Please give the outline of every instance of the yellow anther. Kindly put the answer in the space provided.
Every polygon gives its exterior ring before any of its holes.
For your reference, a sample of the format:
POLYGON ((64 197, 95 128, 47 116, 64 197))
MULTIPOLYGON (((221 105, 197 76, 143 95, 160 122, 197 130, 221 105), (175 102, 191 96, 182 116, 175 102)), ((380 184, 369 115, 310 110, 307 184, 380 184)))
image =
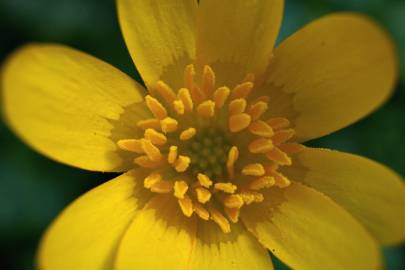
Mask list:
POLYGON ((174 186, 174 196, 178 198, 179 199, 183 199, 188 189, 189 188, 187 183, 184 181, 175 181, 174 186))
POLYGON ((188 89, 186 88, 181 88, 178 92, 178 97, 182 102, 183 103, 185 112, 191 112, 193 109, 193 101, 190 93, 188 89))
POLYGON ((260 138, 253 141, 249 144, 248 148, 250 152, 255 154, 262 153, 266 153, 273 149, 275 147, 270 139, 262 138, 260 138))
POLYGON ((178 202, 180 207, 182 211, 185 216, 190 217, 192 216, 194 210, 193 205, 193 203, 189 196, 186 195, 183 199, 178 199, 178 202))
POLYGON ((257 98, 256 98, 253 103, 256 103, 260 101, 267 103, 270 101, 270 97, 268 96, 261 96, 257 98))
POLYGON ((207 118, 214 116, 215 112, 215 102, 211 100, 207 100, 198 105, 197 110, 198 114, 202 117, 207 118))
POLYGON ((244 112, 246 108, 247 103, 245 99, 241 98, 237 99, 235 99, 230 102, 228 108, 229 114, 232 115, 240 114, 244 112))
POLYGON ((239 219, 240 211, 240 209, 238 208, 224 208, 224 211, 227 216, 232 223, 237 223, 239 219))
POLYGON ((145 139, 149 140, 155 145, 162 145, 166 144, 167 140, 166 136, 163 134, 153 129, 149 128, 145 130, 144 135, 145 139))
POLYGON ((230 93, 230 89, 227 87, 220 87, 214 92, 213 97, 213 101, 214 99, 216 109, 218 109, 222 108, 226 101, 230 93))
POLYGON ((149 189, 155 184, 161 181, 162 181, 162 176, 158 173, 151 173, 151 174, 147 176, 144 180, 144 187, 148 189, 149 189))
POLYGON ((195 213, 202 219, 205 220, 209 220, 209 216, 210 217, 209 213, 204 207, 204 206, 197 202, 193 202, 193 205, 195 213))
POLYGON ((216 183, 214 184, 214 188, 217 190, 222 191, 226 193, 232 194, 237 190, 237 186, 232 184, 233 183, 225 183, 219 182, 221 183, 216 183))
POLYGON ((143 153, 143 150, 141 146, 141 140, 137 139, 125 139, 123 140, 119 140, 117 143, 118 147, 122 149, 123 150, 129 151, 137 153, 143 153))
POLYGON ((230 178, 233 178, 234 176, 234 165, 239 156, 239 152, 237 147, 236 146, 232 146, 228 153, 227 166, 228 174, 230 178))
POLYGON ((158 182, 153 185, 152 186, 150 190, 155 193, 160 193, 162 194, 171 193, 173 189, 173 181, 165 181, 163 180, 158 182))
POLYGON ((287 177, 280 173, 276 171, 268 171, 268 174, 274 177, 275 181, 275 186, 282 188, 288 187, 291 183, 291 182, 287 177))
POLYGON ((177 114, 182 115, 183 115, 185 111, 185 107, 183 101, 181 100, 174 100, 173 103, 173 107, 177 114))
POLYGON ((172 89, 165 83, 163 81, 159 81, 156 83, 156 87, 155 87, 157 91, 160 95, 168 104, 172 104, 175 99, 176 99, 176 95, 172 89))
POLYGON ((156 118, 160 120, 166 117, 167 117, 167 112, 164 106, 156 99, 149 95, 145 96, 146 104, 149 109, 156 118))
POLYGON ((182 172, 186 171, 190 164, 191 160, 188 156, 179 155, 177 159, 174 164, 174 167, 177 172, 182 172))
POLYGON ((194 86, 194 88, 190 89, 190 92, 194 103, 197 104, 198 104, 207 99, 206 95, 198 86, 194 86))
POLYGON ((262 176, 265 174, 265 170, 262 164, 258 163, 252 163, 254 164, 249 164, 244 167, 243 166, 242 173, 243 175, 256 176, 262 176))
POLYGON ((141 145, 143 150, 150 160, 156 162, 161 160, 162 158, 161 152, 160 152, 159 148, 158 148, 152 144, 152 142, 146 139, 142 139, 141 141, 141 145))
POLYGON ((203 68, 202 82, 201 85, 202 89, 206 94, 207 96, 211 96, 215 86, 215 74, 211 68, 210 66, 206 65, 203 68))
POLYGON ((257 120, 266 112, 268 108, 268 104, 266 102, 262 101, 259 101, 255 103, 249 108, 248 112, 251 116, 253 121, 257 120))
POLYGON ((248 205, 254 202, 259 203, 257 202, 262 202, 264 199, 263 194, 260 193, 255 191, 243 191, 238 194, 242 197, 242 198, 245 204, 248 205))
POLYGON ((259 190, 272 187, 275 183, 275 178, 271 176, 262 176, 264 177, 257 178, 253 180, 249 183, 248 188, 252 190, 259 190))
POLYGON ((168 157, 167 159, 169 164, 173 164, 176 161, 178 153, 178 147, 176 146, 170 146, 169 149, 168 157))
POLYGON ((168 133, 173 132, 177 130, 178 124, 177 120, 169 117, 167 117, 162 120, 161 121, 161 128, 164 133, 168 133))
POLYGON ((150 128, 155 129, 160 129, 160 123, 159 119, 153 118, 149 119, 141 120, 137 122, 137 126, 142 129, 146 129, 150 128))
POLYGON ((194 80, 195 72, 194 65, 192 64, 188 65, 187 65, 184 72, 184 85, 189 89, 193 89, 194 87, 194 80))
POLYGON ((245 113, 241 113, 241 114, 232 115, 230 116, 228 126, 229 124, 229 130, 232 132, 237 132, 241 131, 249 126, 251 122, 251 116, 245 113))
POLYGON ((200 203, 205 204, 207 202, 211 199, 211 192, 205 188, 201 187, 197 187, 196 189, 195 187, 196 196, 197 194, 197 199, 200 203))
POLYGON ((156 168, 161 166, 162 164, 162 162, 160 161, 154 161, 150 160, 148 156, 144 155, 142 156, 140 156, 134 159, 134 163, 142 167, 147 168, 156 168))
POLYGON ((228 195, 223 198, 223 203, 225 207, 230 208, 240 208, 243 206, 244 202, 241 196, 237 194, 230 194, 232 195, 228 195))
POLYGON ((266 157, 270 160, 271 160, 279 164, 280 165, 291 165, 292 163, 291 158, 285 153, 278 148, 276 147, 269 151, 270 152, 266 153, 266 157))
POLYGON ((180 140, 185 141, 191 139, 196 133, 197 132, 195 128, 189 128, 181 132, 180 136, 180 140))
POLYGON ((286 128, 290 126, 290 123, 288 119, 281 117, 275 117, 277 118, 272 118, 268 120, 267 121, 268 124, 275 130, 286 128))
POLYGON ((259 120, 258 121, 252 122, 249 127, 249 130, 252 134, 263 137, 272 137, 274 134, 273 130, 270 125, 263 121, 259 120))
POLYGON ((204 174, 198 173, 197 177, 198 181, 199 182, 201 186, 208 188, 213 184, 213 183, 210 178, 206 175, 204 174))
POLYGON ((301 151, 306 147, 301 144, 297 143, 286 143, 279 145, 279 149, 287 154, 293 154, 297 153, 301 151))
POLYGON ((287 141, 292 138, 295 134, 295 133, 294 129, 283 129, 285 130, 280 130, 274 133, 274 134, 271 139, 275 145, 278 145, 287 141))
POLYGON ((231 230, 229 222, 220 212, 213 207, 209 207, 210 218, 219 226, 224 233, 230 233, 231 230))
POLYGON ((251 82, 245 82, 238 85, 232 90, 231 95, 231 99, 244 98, 246 98, 250 93, 253 88, 254 84, 251 82))

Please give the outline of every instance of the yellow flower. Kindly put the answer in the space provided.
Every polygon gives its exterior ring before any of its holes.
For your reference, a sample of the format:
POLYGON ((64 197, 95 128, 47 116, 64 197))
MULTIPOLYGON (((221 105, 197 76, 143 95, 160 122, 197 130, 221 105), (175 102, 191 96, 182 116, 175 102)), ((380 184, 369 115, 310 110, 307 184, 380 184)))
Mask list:
POLYGON ((127 46, 148 90, 118 70, 99 60, 67 47, 49 44, 31 44, 15 52, 5 64, 2 75, 3 109, 9 125, 23 140, 42 153, 60 162, 88 170, 126 173, 86 193, 64 211, 45 234, 39 252, 39 268, 43 270, 172 269, 273 269, 266 248, 294 269, 376 269, 382 266, 377 243, 387 245, 402 242, 405 237, 405 189, 400 177, 384 166, 364 158, 342 152, 304 147, 300 143, 334 132, 364 117, 388 98, 396 81, 398 67, 393 46, 387 34, 367 17, 352 13, 338 13, 318 19, 291 36, 273 50, 283 11, 283 0, 203 0, 148 0, 140 1, 118 0, 119 18, 127 46))

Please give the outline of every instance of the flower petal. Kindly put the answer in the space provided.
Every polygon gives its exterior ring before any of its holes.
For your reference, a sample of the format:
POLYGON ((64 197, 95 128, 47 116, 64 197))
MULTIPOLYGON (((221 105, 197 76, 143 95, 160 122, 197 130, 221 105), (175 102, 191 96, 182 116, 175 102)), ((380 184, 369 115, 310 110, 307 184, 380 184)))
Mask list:
POLYGON ((288 265, 294 269, 348 269, 359 270, 378 269, 381 263, 378 246, 362 226, 349 214, 327 197, 316 191, 301 184, 295 183, 284 189, 271 188, 265 196, 265 202, 245 208, 242 214, 242 219, 247 227, 259 240, 265 246, 275 255, 288 265))
POLYGON ((196 218, 188 218, 183 215, 177 203, 171 195, 158 195, 151 200, 145 207, 135 218, 123 238, 118 251, 115 266, 115 270, 140 269, 174 269, 178 270, 189 269, 188 265, 196 230, 196 218))
POLYGON ((269 270, 273 269, 271 258, 266 249, 262 247, 259 243, 240 223, 232 225, 232 231, 228 234, 224 234, 214 222, 209 222, 199 221, 196 241, 190 265, 190 269, 200 270, 223 269, 234 269, 243 270, 247 269, 254 270, 269 270))
POLYGON ((378 25, 365 16, 353 13, 339 13, 326 16, 311 23, 288 38, 275 50, 273 58, 269 66, 267 82, 259 92, 272 96, 272 102, 269 110, 272 115, 288 117, 293 121, 299 140, 306 140, 323 136, 342 128, 362 118, 383 103, 388 98, 392 91, 397 78, 398 70, 397 58, 394 47, 390 38, 378 25))
POLYGON ((183 74, 185 66, 191 63, 195 56, 195 21, 197 6, 197 0, 145 0, 141 1, 123 0, 118 0, 118 9, 121 28, 129 51, 143 79, 148 87, 153 86, 160 78, 173 87, 177 88, 181 87, 183 80, 183 74))
POLYGON ((405 240, 405 186, 401 178, 387 167, 365 158, 345 153, 323 149, 316 149, 306 148, 297 155, 292 163, 297 165, 286 171, 285 173, 292 178, 316 189, 327 195, 343 207, 366 226, 381 243, 385 244, 395 244, 405 240))
POLYGON ((105 63, 93 57, 70 48, 58 45, 34 44, 22 48, 15 52, 5 64, 2 75, 3 109, 9 125, 23 140, 40 152, 56 160, 67 164, 85 169, 103 171, 122 171, 130 168, 131 160, 117 149, 116 143, 117 139, 130 138, 136 136, 135 122, 140 118, 149 114, 142 101, 142 95, 143 88, 125 74, 105 63))
POLYGON ((268 0, 264 1, 250 0, 201 0, 199 5, 197 21, 197 62, 202 65, 208 64, 212 66, 216 72, 219 84, 224 85, 233 86, 241 81, 247 73, 254 73, 259 76, 266 68, 270 59, 274 44, 278 34, 283 14, 284 0, 268 0))
POLYGON ((56 269, 61 270, 84 269, 89 270, 112 269, 113 264, 117 247, 121 238, 134 216, 142 207, 148 198, 142 183, 143 177, 142 173, 134 170, 120 176, 90 191, 71 204, 54 222, 48 230, 43 238, 40 246, 38 259, 39 269, 46 270, 52 270, 56 269))

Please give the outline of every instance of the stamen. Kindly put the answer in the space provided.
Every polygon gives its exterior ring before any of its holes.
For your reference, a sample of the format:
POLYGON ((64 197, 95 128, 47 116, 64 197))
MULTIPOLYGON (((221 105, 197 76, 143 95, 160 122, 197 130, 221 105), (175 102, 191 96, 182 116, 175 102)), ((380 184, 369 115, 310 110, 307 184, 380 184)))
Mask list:
POLYGON ((189 89, 193 89, 194 87, 194 80, 195 72, 194 65, 192 64, 186 66, 184 74, 184 83, 185 87, 189 89))
POLYGON ((162 120, 161 121, 161 128, 164 133, 168 133, 173 132, 177 130, 178 124, 177 120, 174 119, 169 117, 167 117, 162 120))
POLYGON ((199 173, 197 176, 197 178, 201 186, 208 188, 213 184, 213 183, 209 177, 207 175, 199 173))
POLYGON ((161 181, 162 181, 162 176, 158 173, 152 173, 144 179, 144 187, 148 189, 149 189, 155 184, 161 181))
POLYGON ((214 102, 211 100, 207 100, 198 105, 197 110, 198 114, 202 117, 207 118, 214 116, 215 110, 215 102, 214 102))
POLYGON ((275 181, 274 177, 268 176, 262 176, 264 177, 257 178, 250 182, 248 186, 250 190, 259 190, 272 187, 275 183, 275 181))
POLYGON ((243 83, 238 85, 232 90, 231 95, 231 99, 244 98, 246 98, 250 93, 253 88, 254 84, 251 82, 245 82, 243 83))
POLYGON ((209 214, 209 213, 200 203, 196 202, 193 203, 195 213, 202 219, 205 220, 209 220, 210 215, 209 214))
POLYGON ((183 100, 174 100, 173 103, 173 107, 177 114, 182 115, 183 115, 185 111, 185 107, 183 102, 181 101, 183 100))
POLYGON ((268 104, 270 100, 270 97, 268 96, 261 96, 257 98, 256 98, 253 103, 256 103, 261 101, 266 103, 268 104))
POLYGON ((144 155, 142 156, 140 156, 134 159, 134 163, 142 167, 147 168, 156 168, 162 165, 162 162, 160 161, 154 161, 150 160, 148 156, 144 155))
POLYGON ((151 143, 151 141, 144 139, 141 140, 141 145, 143 150, 150 160, 156 162, 161 160, 162 158, 161 152, 160 152, 159 148, 158 148, 151 143))
POLYGON ((182 102, 184 106, 185 111, 187 112, 191 112, 193 109, 193 101, 191 97, 191 95, 188 89, 186 88, 181 88, 178 92, 178 97, 182 102))
POLYGON ((211 96, 214 89, 215 83, 215 74, 209 65, 205 65, 203 69, 202 84, 201 88, 207 96, 211 96))
POLYGON ((156 84, 156 89, 157 91, 160 95, 168 104, 172 104, 173 102, 176 98, 176 96, 174 92, 167 84, 162 81, 158 81, 156 84))
POLYGON ((219 182, 221 183, 215 183, 214 186, 215 189, 223 192, 232 194, 237 190, 237 186, 232 184, 233 183, 225 183, 219 182))
POLYGON ((263 194, 260 193, 255 191, 242 191, 242 192, 238 194, 241 196, 245 204, 248 205, 254 202, 262 202, 264 199, 263 194))
POLYGON ((232 223, 237 223, 239 219, 240 211, 240 209, 238 208, 226 208, 225 206, 224 211, 225 213, 228 217, 232 223))
POLYGON ((270 151, 270 150, 274 148, 274 146, 271 139, 260 138, 253 141, 249 144, 248 148, 250 152, 255 154, 262 153, 266 153, 270 151))
POLYGON ((292 163, 291 158, 285 153, 278 148, 276 147, 269 151, 270 152, 266 153, 266 157, 271 160, 281 165, 291 165, 292 163))
POLYGON ((180 207, 182 211, 185 216, 190 217, 192 216, 194 210, 193 208, 193 204, 189 196, 186 195, 183 199, 178 199, 178 202, 180 207))
POLYGON ((243 175, 254 176, 261 176, 265 174, 265 170, 262 164, 258 163, 252 163, 254 164, 249 164, 244 167, 243 166, 242 173, 243 175))
POLYGON ((211 196, 211 192, 208 190, 202 187, 199 187, 195 188, 195 193, 196 191, 197 198, 200 203, 204 204, 210 200, 211 196))
POLYGON ((181 132, 180 136, 180 140, 185 141, 191 139, 196 133, 196 129, 194 128, 189 128, 181 132))
POLYGON ((228 233, 231 231, 229 222, 228 221, 220 212, 213 207, 209 207, 209 210, 208 208, 211 217, 210 217, 221 229, 224 233, 228 233))
POLYGON ((273 136, 274 134, 273 130, 270 125, 269 125, 265 122, 261 120, 259 120, 250 124, 249 129, 250 132, 255 135, 268 138, 273 136))
POLYGON ((228 195, 223 198, 223 203, 225 207, 230 208, 240 208, 243 206, 244 202, 241 196, 237 194, 230 194, 232 195, 228 195))
POLYGON ((277 130, 289 127, 290 125, 290 123, 288 119, 281 117, 275 117, 277 118, 272 118, 266 121, 274 130, 277 130))
POLYGON ((167 117, 167 112, 164 106, 156 99, 149 95, 145 96, 146 104, 149 109, 156 118, 160 120, 166 117, 167 117))
POLYGON ((173 181, 165 181, 163 180, 158 182, 153 185, 152 186, 150 190, 155 193, 165 194, 168 193, 172 192, 173 188, 173 181))
POLYGON ((280 130, 276 132, 275 133, 272 138, 273 143, 276 145, 278 145, 287 141, 292 138, 295 134, 295 133, 294 129, 283 129, 285 130, 280 130))
POLYGON ((137 122, 137 126, 142 129, 146 129, 150 128, 155 129, 160 129, 160 123, 159 119, 153 118, 149 119, 141 120, 137 122))
POLYGON ((186 171, 190 164, 191 160, 188 156, 179 155, 177 159, 174 164, 175 170, 178 172, 182 172, 186 171))
POLYGON ((228 126, 229 124, 229 130, 232 132, 237 132, 241 131, 249 126, 251 122, 251 116, 245 113, 240 113, 242 114, 238 114, 230 116, 228 126))
POLYGON ((297 153, 301 151, 306 147, 301 144, 297 143, 285 143, 278 146, 279 149, 287 154, 293 154, 297 153))
POLYGON ((276 171, 269 171, 268 173, 272 176, 274 177, 275 181, 275 186, 282 188, 288 187, 291 183, 291 181, 286 177, 282 174, 276 171))
POLYGON ((240 114, 244 112, 246 108, 247 104, 246 100, 242 98, 238 98, 240 99, 235 99, 230 102, 228 108, 229 114, 232 115, 240 114))
POLYGON ((144 152, 141 145, 141 140, 137 139, 125 139, 123 140, 119 140, 117 143, 118 147, 122 149, 123 150, 129 151, 141 154, 142 153, 144 152))
POLYGON ((249 108, 248 112, 251 116, 253 121, 257 120, 266 112, 268 108, 268 104, 267 103, 262 101, 259 101, 255 103, 249 108))
POLYGON ((174 196, 178 198, 179 199, 183 199, 188 189, 189 188, 187 183, 184 181, 175 181, 174 186, 174 196))
POLYGON ((245 77, 243 81, 244 82, 252 82, 252 84, 255 80, 255 77, 254 73, 248 73, 245 77))
POLYGON ((166 136, 163 134, 153 129, 149 128, 145 130, 144 135, 145 139, 149 140, 155 145, 162 145, 166 144, 167 140, 166 136))
POLYGON ((227 87, 220 87, 214 92, 213 97, 215 103, 216 109, 218 109, 222 108, 226 101, 230 93, 230 89, 227 87))
POLYGON ((178 153, 178 147, 176 146, 170 146, 169 149, 168 158, 168 162, 169 164, 173 164, 176 161, 178 153))
POLYGON ((234 146, 229 150, 227 162, 227 166, 228 174, 231 179, 234 177, 234 165, 239 156, 239 152, 237 147, 235 146, 234 146))

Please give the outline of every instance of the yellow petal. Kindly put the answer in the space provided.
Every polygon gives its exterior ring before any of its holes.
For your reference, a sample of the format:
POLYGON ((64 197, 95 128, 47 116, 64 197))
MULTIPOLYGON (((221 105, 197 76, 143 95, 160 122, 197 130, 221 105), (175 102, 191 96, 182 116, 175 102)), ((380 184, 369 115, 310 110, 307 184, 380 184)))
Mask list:
POLYGON ((123 0, 117 0, 118 8, 119 20, 126 44, 133 60, 143 79, 148 87, 153 88, 155 83, 160 79, 164 81, 177 90, 182 84, 184 69, 186 65, 191 63, 195 55, 195 22, 196 18, 197 1, 191 0, 145 0, 141 1, 123 0))
POLYGON ((54 222, 48 230, 42 240, 39 251, 38 262, 39 269, 45 270, 100 269, 112 269, 116 251, 121 238, 136 213, 142 209, 143 205, 148 198, 142 183, 143 177, 138 171, 131 171, 116 178, 90 191, 71 204, 54 222))
POLYGON ((242 270, 246 269, 259 270, 272 270, 273 268, 270 257, 267 252, 251 234, 239 223, 232 226, 232 232, 224 234, 218 226, 212 222, 199 222, 195 246, 190 263, 190 269, 197 270, 228 269, 242 270))
POLYGON ((143 210, 138 213, 122 239, 117 255, 115 267, 116 270, 139 269, 171 269, 182 270, 190 269, 188 266, 190 255, 192 251, 196 230, 196 219, 193 217, 189 218, 184 216, 179 207, 176 201, 172 195, 165 196, 161 195, 155 197, 147 204, 143 210))
POLYGON ((250 231, 257 237, 259 241, 275 255, 292 268, 305 270, 322 269, 348 269, 359 270, 380 269, 381 264, 378 246, 362 226, 348 213, 326 196, 301 184, 294 183, 287 188, 282 189, 274 188, 269 189, 265 195, 265 200, 261 203, 243 207, 241 215, 242 220, 250 231))
POLYGON ((305 148, 296 157, 292 163, 298 166, 285 172, 294 179, 312 187, 322 192, 330 197, 347 210, 356 218, 364 224, 381 243, 386 244, 394 244, 399 243, 405 240, 405 186, 400 176, 396 174, 388 168, 371 160, 358 156, 331 150, 305 148))
POLYGON ((140 134, 134 123, 143 118, 148 118, 149 113, 142 100, 143 88, 128 76, 109 65, 93 57, 67 47, 56 45, 34 44, 23 47, 13 54, 5 64, 2 75, 3 109, 9 125, 23 140, 40 152, 58 161, 74 166, 90 170, 107 171, 123 171, 132 167, 132 159, 125 155, 124 151, 118 150, 117 141, 121 139, 133 138, 140 134))
POLYGON ((224 85, 235 86, 248 73, 261 74, 267 66, 279 29, 283 13, 284 0, 269 0, 265 1, 247 0, 204 0, 199 3, 197 22, 197 62, 202 65, 208 64, 216 71, 218 85, 224 85))
POLYGON ((338 13, 326 16, 311 23, 294 34, 283 42, 274 52, 274 56, 269 66, 269 77, 263 89, 257 91, 261 94, 271 95, 272 100, 277 100, 269 109, 273 116, 290 116, 298 137, 301 141, 323 136, 340 129, 360 119, 382 104, 390 95, 396 81, 398 71, 397 56, 391 40, 385 31, 369 18, 355 13, 338 13))

